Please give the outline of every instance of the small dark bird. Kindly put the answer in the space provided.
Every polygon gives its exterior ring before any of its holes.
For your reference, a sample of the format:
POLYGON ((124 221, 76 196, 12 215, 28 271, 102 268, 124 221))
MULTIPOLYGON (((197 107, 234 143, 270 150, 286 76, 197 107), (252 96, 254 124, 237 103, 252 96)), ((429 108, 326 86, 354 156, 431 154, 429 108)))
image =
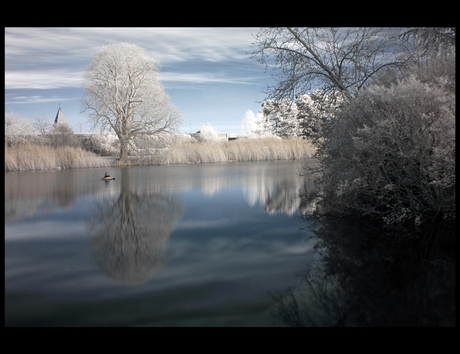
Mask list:
POLYGON ((106 171, 105 174, 103 178, 101 179, 104 180, 115 180, 115 177, 111 177, 106 171))

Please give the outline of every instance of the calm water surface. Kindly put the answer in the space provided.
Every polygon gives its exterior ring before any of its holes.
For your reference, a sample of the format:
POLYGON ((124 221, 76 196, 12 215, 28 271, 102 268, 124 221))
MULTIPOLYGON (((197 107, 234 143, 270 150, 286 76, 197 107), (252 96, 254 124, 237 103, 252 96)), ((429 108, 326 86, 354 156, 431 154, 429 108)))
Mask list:
POLYGON ((310 231, 298 232, 306 224, 300 222, 300 216, 315 208, 314 204, 302 202, 298 195, 314 188, 314 181, 297 175, 307 161, 292 161, 141 167, 10 173, 5 174, 5 326, 268 326, 279 325, 273 318, 274 294, 298 288, 309 264, 317 258, 312 242, 304 242, 310 231), (100 180, 106 170, 116 178, 112 181, 100 180))

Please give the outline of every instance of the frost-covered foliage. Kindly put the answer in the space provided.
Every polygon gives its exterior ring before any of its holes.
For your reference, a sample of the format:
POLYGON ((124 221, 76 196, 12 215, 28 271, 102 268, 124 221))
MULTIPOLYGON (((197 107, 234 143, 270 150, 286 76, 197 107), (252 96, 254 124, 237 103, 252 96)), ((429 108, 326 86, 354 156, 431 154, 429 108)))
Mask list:
POLYGON ((197 138, 201 141, 213 141, 211 142, 219 141, 223 141, 225 140, 225 136, 224 134, 220 134, 216 128, 211 126, 210 124, 205 124, 207 125, 203 125, 199 131, 199 138, 197 138))
POLYGON ((335 117, 340 106, 344 101, 342 96, 337 92, 327 94, 322 90, 317 90, 309 94, 299 95, 296 96, 297 115, 297 120, 301 131, 300 135, 305 138, 309 138, 313 141, 323 138, 322 126, 331 120, 335 117))
MULTIPOLYGON (((135 161, 137 155, 137 157, 149 155, 156 155, 162 150, 167 149, 179 144, 196 142, 196 140, 188 134, 182 133, 171 133, 164 132, 152 135, 138 135, 128 146, 130 154, 135 161)), ((88 150, 103 156, 116 156, 119 151, 119 138, 114 134, 94 134, 87 137, 83 142, 83 147, 88 150)))
POLYGON ((257 117, 251 111, 247 111, 243 123, 244 130, 250 136, 258 136, 262 134, 276 136, 283 138, 301 138, 308 139, 315 142, 323 137, 322 125, 334 118, 341 104, 344 102, 343 95, 337 92, 327 93, 322 90, 317 90, 307 94, 297 94, 295 101, 287 99, 277 102, 270 100, 264 101, 257 117))
POLYGON ((261 110, 258 111, 256 116, 252 110, 247 110, 244 117, 242 121, 241 128, 242 134, 246 136, 251 139, 264 138, 271 138, 275 136, 269 131, 267 123, 265 118, 261 110))
POLYGON ((30 142, 31 137, 36 135, 35 130, 32 124, 29 119, 20 116, 14 113, 5 113, 5 142, 8 146, 12 146, 29 141, 30 142))
POLYGON ((99 155, 104 156, 113 156, 118 154, 119 150, 119 140, 115 134, 93 134, 88 137, 83 143, 83 147, 87 150, 91 151, 99 155))
POLYGON ((448 219, 455 218, 455 92, 449 89, 453 84, 445 78, 424 82, 410 76, 390 86, 375 85, 362 92, 357 98, 344 105, 338 117, 325 126, 325 140, 319 154, 323 169, 323 188, 326 210, 330 212, 348 212, 366 215, 382 220, 387 224, 399 224, 410 222, 416 225, 439 218, 448 219))
POLYGON ((176 144, 191 143, 196 142, 196 139, 191 136, 190 134, 184 133, 177 133, 179 134, 174 134, 170 135, 172 140, 171 146, 176 144))
POLYGON ((299 121, 297 118, 298 110, 296 104, 289 99, 285 99, 281 101, 266 100, 262 104, 262 109, 263 115, 268 125, 268 133, 283 138, 297 138, 301 136, 299 121))

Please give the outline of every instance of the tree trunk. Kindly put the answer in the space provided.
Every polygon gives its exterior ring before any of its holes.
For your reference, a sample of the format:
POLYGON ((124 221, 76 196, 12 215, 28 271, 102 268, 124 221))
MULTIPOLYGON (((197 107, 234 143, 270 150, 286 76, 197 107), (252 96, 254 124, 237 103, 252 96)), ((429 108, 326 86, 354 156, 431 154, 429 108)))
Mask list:
POLYGON ((120 139, 120 153, 119 164, 123 165, 127 165, 129 163, 128 154, 128 139, 120 139))

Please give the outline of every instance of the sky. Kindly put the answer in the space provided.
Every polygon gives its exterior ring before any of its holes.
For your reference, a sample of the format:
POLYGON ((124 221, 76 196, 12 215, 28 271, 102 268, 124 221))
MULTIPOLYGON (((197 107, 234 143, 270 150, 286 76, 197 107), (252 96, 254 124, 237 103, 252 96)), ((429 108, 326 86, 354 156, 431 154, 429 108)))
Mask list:
POLYGON ((33 121, 38 117, 48 119, 52 124, 60 106, 67 122, 76 134, 93 132, 84 114, 80 113, 83 90, 83 73, 93 56, 105 45, 122 42, 135 44, 143 48, 148 56, 160 62, 159 77, 172 103, 180 111, 183 122, 177 129, 181 132, 195 132, 205 125, 211 125, 221 133, 236 134, 241 133, 241 123, 247 110, 257 112, 266 96, 263 90, 274 83, 271 73, 250 54, 256 49, 252 44, 259 28, 241 27, 220 28, 214 27, 123 28, 86 28, 6 27, 5 32, 5 113, 13 113, 33 121))

